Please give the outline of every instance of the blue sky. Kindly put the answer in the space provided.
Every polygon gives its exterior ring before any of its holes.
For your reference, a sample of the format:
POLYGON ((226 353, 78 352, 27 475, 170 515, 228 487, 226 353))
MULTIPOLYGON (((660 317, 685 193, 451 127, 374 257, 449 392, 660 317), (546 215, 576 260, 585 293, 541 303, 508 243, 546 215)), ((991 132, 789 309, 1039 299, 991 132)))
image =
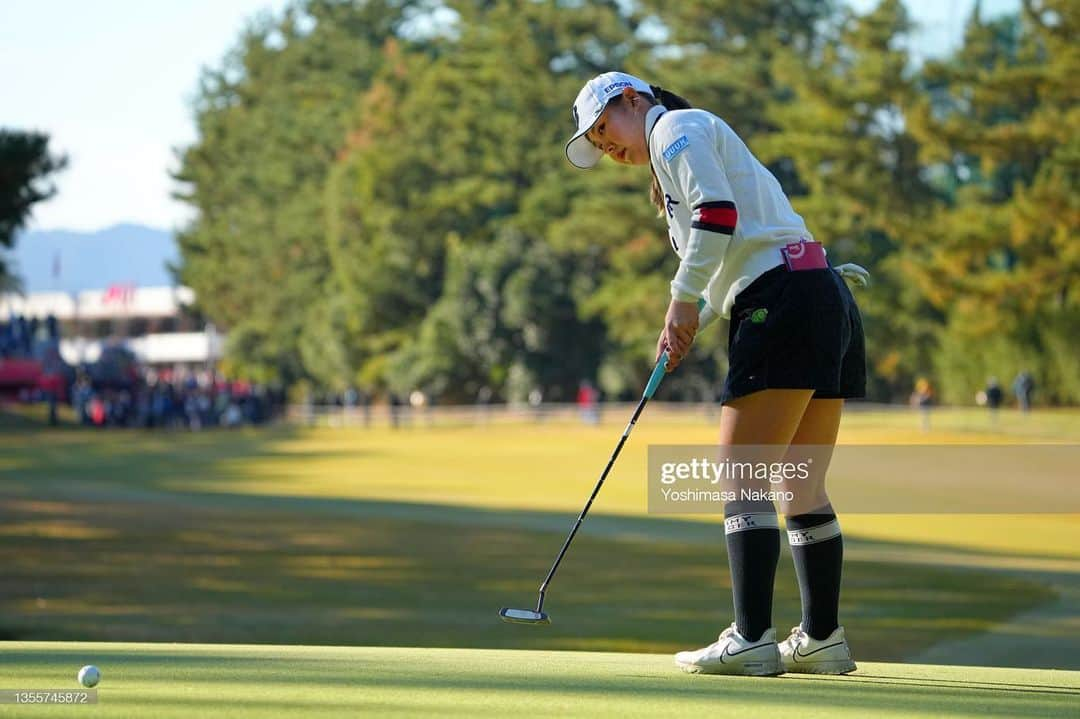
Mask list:
MULTIPOLYGON (((70 167, 56 178, 60 194, 35 208, 31 229, 95 230, 120 222, 134 222, 172 230, 189 216, 187 208, 169 198, 174 186, 167 173, 176 166, 173 148, 190 144, 195 137, 190 105, 201 67, 218 65, 247 21, 263 11, 278 13, 288 4, 283 0, 0 0, 0 74, 4 85, 0 100, 0 125, 46 131, 53 137, 52 147, 69 155, 70 167)), ((975 0, 906 0, 921 28, 914 49, 921 56, 937 54, 954 46, 975 0)), ((985 13, 992 14, 1015 8, 1020 0, 982 0, 985 13)), ((874 6, 875 0, 849 0, 857 10, 874 6)))

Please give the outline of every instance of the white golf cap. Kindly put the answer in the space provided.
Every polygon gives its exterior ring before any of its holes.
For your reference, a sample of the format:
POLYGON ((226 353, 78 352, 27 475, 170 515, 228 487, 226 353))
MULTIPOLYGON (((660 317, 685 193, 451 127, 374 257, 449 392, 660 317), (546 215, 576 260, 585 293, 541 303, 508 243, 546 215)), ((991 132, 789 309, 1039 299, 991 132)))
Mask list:
POLYGON ((566 146, 566 155, 569 161, 578 168, 587 169, 592 168, 604 154, 584 136, 593 126, 611 99, 621 94, 626 87, 631 87, 640 93, 653 94, 649 84, 634 76, 619 72, 608 72, 597 76, 585 84, 575 100, 572 111, 576 129, 575 133, 566 146))

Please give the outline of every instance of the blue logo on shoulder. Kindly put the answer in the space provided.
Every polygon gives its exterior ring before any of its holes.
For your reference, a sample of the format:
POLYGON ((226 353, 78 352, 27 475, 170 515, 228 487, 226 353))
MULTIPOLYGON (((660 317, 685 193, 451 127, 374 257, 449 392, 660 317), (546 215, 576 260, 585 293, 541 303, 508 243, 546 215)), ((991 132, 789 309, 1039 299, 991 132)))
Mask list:
POLYGON ((689 139, 684 135, 677 139, 664 149, 662 154, 665 160, 669 162, 675 158, 680 153, 689 145, 689 139))

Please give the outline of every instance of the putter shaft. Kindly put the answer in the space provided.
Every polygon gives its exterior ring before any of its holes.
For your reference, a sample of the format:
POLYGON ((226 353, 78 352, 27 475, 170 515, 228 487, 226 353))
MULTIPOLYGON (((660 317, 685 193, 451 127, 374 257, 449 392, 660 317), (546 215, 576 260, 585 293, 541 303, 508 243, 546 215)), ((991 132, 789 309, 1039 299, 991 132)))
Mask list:
POLYGON ((542 612, 543 605, 547 588, 573 539, 576 534, 629 436, 644 408, 658 386, 666 370, 668 359, 668 354, 665 350, 655 367, 641 399, 638 404, 584 508, 578 517, 547 575, 539 589, 539 597, 535 612, 542 612))

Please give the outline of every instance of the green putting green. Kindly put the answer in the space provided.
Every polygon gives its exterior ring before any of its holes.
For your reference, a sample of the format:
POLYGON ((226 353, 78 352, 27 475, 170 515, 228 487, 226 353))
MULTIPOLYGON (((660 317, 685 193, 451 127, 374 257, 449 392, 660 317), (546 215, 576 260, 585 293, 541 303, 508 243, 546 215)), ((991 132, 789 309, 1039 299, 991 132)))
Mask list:
POLYGON ((96 707, 0 705, 0 716, 67 717, 225 717, 233 719, 291 716, 461 716, 465 717, 552 716, 705 716, 714 717, 797 716, 801 719, 848 717, 1075 717, 1080 696, 1080 672, 862 663, 857 673, 844 677, 807 677, 751 678, 684 675, 672 665, 671 655, 537 651, 248 645, 11 642, 0 653, 0 689, 80 689, 74 676, 81 665, 94 662, 103 672, 96 707))

